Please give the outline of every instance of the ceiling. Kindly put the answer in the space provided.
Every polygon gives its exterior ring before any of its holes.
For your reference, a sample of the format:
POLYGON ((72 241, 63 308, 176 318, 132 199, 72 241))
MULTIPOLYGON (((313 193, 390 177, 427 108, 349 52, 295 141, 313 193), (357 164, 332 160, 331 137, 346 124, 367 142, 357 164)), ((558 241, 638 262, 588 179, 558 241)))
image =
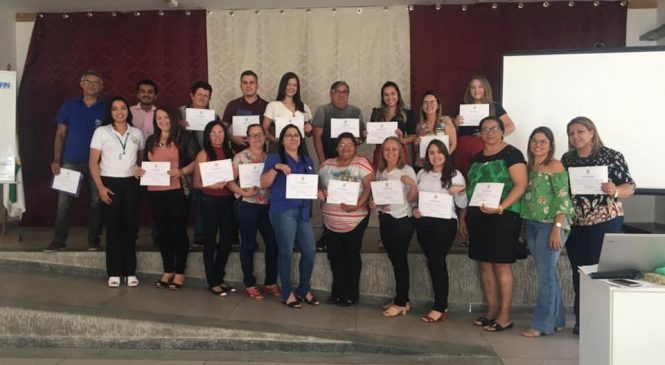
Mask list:
MULTIPOLYGON (((371 6, 422 5, 445 4, 457 4, 490 3, 495 1, 489 0, 360 0, 91 0, 87 1, 77 0, 1 0, 3 8, 19 13, 56 12, 109 11, 145 10, 174 9, 169 2, 177 3, 179 9, 276 9, 346 7, 371 6)), ((539 2, 543 0, 523 0, 523 2, 539 2)), ((498 1, 499 2, 511 2, 516 3, 520 0, 508 1, 498 1)))

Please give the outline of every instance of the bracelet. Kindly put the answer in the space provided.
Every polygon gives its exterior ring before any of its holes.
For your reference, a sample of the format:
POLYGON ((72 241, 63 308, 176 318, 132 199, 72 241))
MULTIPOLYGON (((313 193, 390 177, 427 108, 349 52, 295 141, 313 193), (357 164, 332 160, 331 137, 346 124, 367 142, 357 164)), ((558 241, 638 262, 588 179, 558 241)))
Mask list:
POLYGON ((499 204, 498 209, 499 209, 499 213, 497 214, 503 214, 504 210, 504 209, 501 204, 499 204))
POLYGON ((614 193, 613 195, 614 199, 618 199, 619 195, 618 189, 615 188, 614 193))
POLYGON ((272 167, 274 168, 272 168, 275 172, 279 173, 279 171, 276 167, 276 166, 276 165, 272 167))
POLYGON ((185 174, 183 169, 181 167, 179 170, 180 176, 184 176, 185 174))

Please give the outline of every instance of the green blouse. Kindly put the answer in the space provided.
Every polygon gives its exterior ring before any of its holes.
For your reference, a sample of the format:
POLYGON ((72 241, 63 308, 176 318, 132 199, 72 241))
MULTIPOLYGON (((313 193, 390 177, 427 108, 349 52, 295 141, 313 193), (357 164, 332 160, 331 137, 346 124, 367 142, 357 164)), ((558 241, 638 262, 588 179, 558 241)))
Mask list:
POLYGON ((550 223, 554 222, 555 216, 562 213, 565 217, 563 225, 566 230, 569 230, 570 218, 574 212, 571 199, 569 193, 569 181, 567 171, 552 173, 547 173, 530 171, 528 177, 528 184, 526 192, 522 198, 521 211, 521 217, 525 219, 539 222, 550 223))

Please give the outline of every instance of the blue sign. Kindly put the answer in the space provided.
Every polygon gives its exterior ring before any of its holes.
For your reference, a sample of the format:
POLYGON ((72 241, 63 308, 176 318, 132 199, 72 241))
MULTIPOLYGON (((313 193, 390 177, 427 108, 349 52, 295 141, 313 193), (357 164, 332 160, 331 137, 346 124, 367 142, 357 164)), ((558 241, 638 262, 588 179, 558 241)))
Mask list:
POLYGON ((11 85, 11 83, 9 82, 0 82, 0 89, 10 89, 11 85))

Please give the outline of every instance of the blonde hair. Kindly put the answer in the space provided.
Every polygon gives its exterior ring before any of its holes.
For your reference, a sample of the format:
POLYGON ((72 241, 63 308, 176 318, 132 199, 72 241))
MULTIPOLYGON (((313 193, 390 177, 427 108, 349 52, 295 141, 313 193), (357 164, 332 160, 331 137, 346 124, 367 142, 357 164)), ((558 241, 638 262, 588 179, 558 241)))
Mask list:
MULTIPOLYGON (((568 131, 572 125, 577 124, 584 126, 585 128, 593 133, 592 140, 592 146, 591 155, 593 155, 599 151, 604 145, 596 127, 593 121, 586 117, 582 116, 579 116, 572 119, 567 125, 566 129, 568 133, 568 131)), ((577 154, 576 149, 572 145, 569 138, 568 144, 569 152, 577 154)))
POLYGON ((467 86, 464 96, 464 103, 469 104, 475 103, 475 100, 471 94, 471 83, 475 80, 479 81, 483 87, 484 91, 482 98, 480 99, 481 103, 489 104, 490 108, 490 115, 495 115, 495 109, 492 90, 491 86, 488 80, 485 76, 479 75, 474 75, 470 80, 467 86))
POLYGON ((398 145, 399 155, 397 163, 397 168, 401 169, 406 164, 404 160, 403 151, 402 145, 397 137, 391 136, 392 137, 387 137, 384 141, 381 146, 382 150, 381 157, 378 170, 381 172, 387 168, 387 162, 383 154, 383 149, 386 144, 391 141, 395 142, 398 145))

